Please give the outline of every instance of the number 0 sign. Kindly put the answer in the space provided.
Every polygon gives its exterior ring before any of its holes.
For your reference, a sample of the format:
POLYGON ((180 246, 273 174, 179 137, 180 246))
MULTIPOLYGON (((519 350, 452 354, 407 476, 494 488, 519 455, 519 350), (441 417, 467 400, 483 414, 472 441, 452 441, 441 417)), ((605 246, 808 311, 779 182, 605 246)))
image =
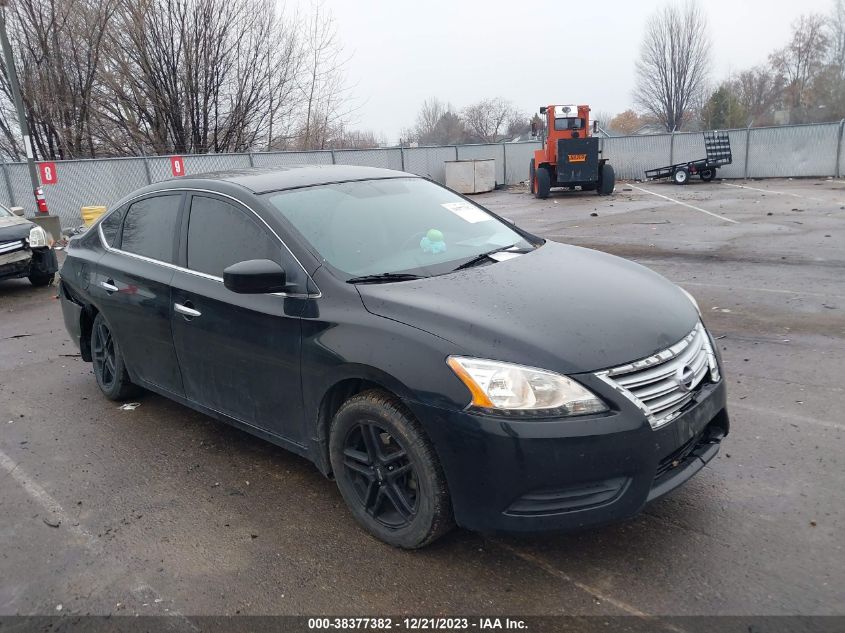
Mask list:
POLYGON ((49 185, 56 184, 58 180, 55 162, 43 162, 39 163, 40 177, 41 183, 44 185, 49 185))
POLYGON ((184 162, 182 156, 171 156, 171 171, 173 176, 183 176, 185 172, 184 167, 184 162))

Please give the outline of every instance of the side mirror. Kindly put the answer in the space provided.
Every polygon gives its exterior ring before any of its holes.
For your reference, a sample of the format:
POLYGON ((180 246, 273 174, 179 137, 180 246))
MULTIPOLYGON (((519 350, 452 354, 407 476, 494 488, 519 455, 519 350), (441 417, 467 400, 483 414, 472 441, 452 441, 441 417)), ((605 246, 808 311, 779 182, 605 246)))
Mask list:
POLYGON ((285 271, 278 263, 265 259, 243 261, 230 265, 224 271, 224 286, 233 292, 241 294, 264 294, 278 292, 283 292, 288 288, 285 271))
POLYGON ((15 215, 20 217, 24 217, 24 209, 21 207, 16 206, 14 207, 10 207, 10 211, 15 215))

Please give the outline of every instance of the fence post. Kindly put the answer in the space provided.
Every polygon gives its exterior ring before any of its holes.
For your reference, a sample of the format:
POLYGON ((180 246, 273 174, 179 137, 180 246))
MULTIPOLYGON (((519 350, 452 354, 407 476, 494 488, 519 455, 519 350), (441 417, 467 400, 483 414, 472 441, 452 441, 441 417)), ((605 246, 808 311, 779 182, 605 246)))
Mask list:
POLYGON ((2 167, 5 183, 9 196, 10 206, 17 206, 13 189, 11 183, 10 177, 8 171, 8 166, 5 157, 0 156, 2 159, 2 167))
POLYGON ((675 132, 674 128, 671 132, 670 141, 670 149, 669 164, 672 165, 675 163, 674 158, 674 150, 675 132))
POLYGON ((254 167, 255 166, 253 152, 248 152, 248 155, 250 167, 254 167))
POLYGON ((148 158, 143 148, 141 148, 145 173, 147 180, 147 184, 152 184, 151 170, 150 169, 148 158))
POLYGON ((458 146, 456 145, 454 146, 455 152, 455 159, 456 161, 459 160, 459 153, 458 146))
POLYGON ((749 158, 750 150, 750 139, 751 129, 750 124, 746 129, 745 159, 744 164, 744 176, 743 174, 744 181, 748 179, 749 158))
POLYGON ((503 140, 502 144, 503 152, 503 185, 507 186, 507 145, 503 140))
MULTIPOLYGON (((840 166, 842 149, 843 139, 843 132, 845 129, 845 119, 841 119, 838 132, 838 138, 836 154, 836 163, 834 167, 834 178, 841 178, 841 173, 840 166)), ((4 170, 5 168, 5 160, 4 162, 4 170)))
POLYGON ((330 150, 331 154, 332 164, 336 164, 336 160, 335 151, 333 148, 330 150))
POLYGON ((401 142, 400 143, 400 154, 401 170, 405 172, 405 157, 404 148, 401 142))

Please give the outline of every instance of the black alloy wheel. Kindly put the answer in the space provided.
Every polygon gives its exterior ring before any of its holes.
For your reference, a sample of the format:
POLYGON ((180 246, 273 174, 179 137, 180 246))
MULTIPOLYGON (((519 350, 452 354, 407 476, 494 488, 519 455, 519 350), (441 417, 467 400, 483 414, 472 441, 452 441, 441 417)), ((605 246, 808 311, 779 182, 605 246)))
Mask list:
POLYGON ((90 343, 94 374, 100 389, 109 399, 119 401, 138 394, 140 390, 136 385, 132 383, 119 347, 108 324, 102 314, 97 313, 92 326, 90 343))
POLYGON ((117 379, 116 356, 114 342, 109 328, 104 319, 100 319, 93 327, 91 345, 94 370, 99 384, 105 391, 112 390, 117 379))
POLYGON ((417 513, 419 504, 418 491, 418 478, 407 452, 396 439, 374 421, 367 420, 354 425, 347 434, 343 451, 346 474, 358 496, 358 500, 371 517, 389 529, 400 529, 410 525, 417 513))
POLYGON ((394 395, 379 389, 372 389, 352 396, 340 408, 332 421, 329 436, 329 454, 333 473, 342 496, 354 518, 373 536, 391 545, 408 549, 416 549, 429 544, 450 530, 454 526, 450 496, 443 471, 433 447, 421 425, 402 401, 394 395))

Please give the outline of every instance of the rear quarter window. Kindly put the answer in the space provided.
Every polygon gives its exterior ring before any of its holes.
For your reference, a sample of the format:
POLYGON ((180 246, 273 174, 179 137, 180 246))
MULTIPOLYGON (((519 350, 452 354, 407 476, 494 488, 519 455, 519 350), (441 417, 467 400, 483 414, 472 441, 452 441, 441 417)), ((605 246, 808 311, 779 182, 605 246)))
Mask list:
POLYGON ((102 233, 107 245, 114 248, 119 248, 120 244, 118 243, 120 230, 126 211, 126 207, 122 207, 108 215, 100 224, 102 233))
POLYGON ((134 203, 128 208, 124 222, 120 248, 125 251, 167 263, 176 263, 174 254, 179 217, 179 210, 182 198, 182 194, 168 194, 143 199, 134 203))

